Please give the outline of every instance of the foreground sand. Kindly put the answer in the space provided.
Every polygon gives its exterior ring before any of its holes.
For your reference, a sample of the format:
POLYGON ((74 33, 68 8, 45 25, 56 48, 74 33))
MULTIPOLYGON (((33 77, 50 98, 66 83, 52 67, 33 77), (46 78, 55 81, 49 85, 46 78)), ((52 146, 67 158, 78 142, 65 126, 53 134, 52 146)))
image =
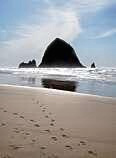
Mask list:
POLYGON ((94 157, 101 158, 116 158, 116 99, 110 98, 79 94, 54 90, 43 89, 35 88, 17 87, 13 86, 1 85, 0 88, 0 158, 90 158, 94 157))

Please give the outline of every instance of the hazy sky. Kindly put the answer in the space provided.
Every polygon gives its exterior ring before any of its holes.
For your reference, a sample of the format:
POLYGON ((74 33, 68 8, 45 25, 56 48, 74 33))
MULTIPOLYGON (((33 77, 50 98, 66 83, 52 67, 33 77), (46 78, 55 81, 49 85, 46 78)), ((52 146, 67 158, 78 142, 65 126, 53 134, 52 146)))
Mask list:
POLYGON ((0 66, 16 66, 22 61, 27 61, 34 58, 36 59, 38 63, 40 62, 47 45, 56 37, 62 38, 71 44, 77 53, 80 59, 84 64, 89 66, 94 60, 98 66, 112 66, 116 67, 116 0, 0 0, 0 66))

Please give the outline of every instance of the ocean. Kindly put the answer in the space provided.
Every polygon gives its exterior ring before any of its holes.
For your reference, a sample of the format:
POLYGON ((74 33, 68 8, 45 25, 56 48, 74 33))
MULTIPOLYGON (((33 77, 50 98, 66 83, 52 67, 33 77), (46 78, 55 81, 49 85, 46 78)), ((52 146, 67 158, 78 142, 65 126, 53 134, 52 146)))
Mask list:
POLYGON ((6 68, 1 67, 0 70, 0 84, 7 84, 24 86, 37 87, 44 87, 48 88, 61 89, 69 91, 74 91, 79 93, 83 93, 96 95, 112 97, 116 97, 116 68, 110 68, 106 67, 91 69, 93 68, 30 68, 24 69, 26 68, 20 68, 22 69, 8 67, 6 68))

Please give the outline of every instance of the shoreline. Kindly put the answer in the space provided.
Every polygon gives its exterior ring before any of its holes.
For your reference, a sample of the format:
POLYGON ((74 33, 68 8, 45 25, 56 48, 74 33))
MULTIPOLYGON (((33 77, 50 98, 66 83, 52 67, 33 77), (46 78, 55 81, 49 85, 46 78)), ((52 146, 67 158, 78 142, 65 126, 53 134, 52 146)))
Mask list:
POLYGON ((11 158, 19 157, 26 158, 39 158, 63 158, 90 158, 94 157, 103 158, 112 158, 116 157, 116 98, 98 96, 65 91, 52 89, 32 87, 10 85, 2 84, 0 87, 0 140, 0 156, 6 158, 10 157, 11 158))
POLYGON ((116 100, 116 97, 108 96, 104 96, 92 94, 84 93, 79 93, 71 91, 66 90, 68 91, 64 90, 56 89, 49 88, 39 87, 23 86, 19 85, 5 84, 0 84, 0 88, 4 87, 5 89, 5 87, 8 88, 18 89, 16 88, 21 89, 27 90, 25 89, 32 91, 30 90, 34 90, 39 91, 37 90, 42 91, 47 91, 45 92, 49 91, 55 93, 53 92, 58 92, 59 93, 72 95, 83 96, 94 97, 108 99, 112 99, 116 100))

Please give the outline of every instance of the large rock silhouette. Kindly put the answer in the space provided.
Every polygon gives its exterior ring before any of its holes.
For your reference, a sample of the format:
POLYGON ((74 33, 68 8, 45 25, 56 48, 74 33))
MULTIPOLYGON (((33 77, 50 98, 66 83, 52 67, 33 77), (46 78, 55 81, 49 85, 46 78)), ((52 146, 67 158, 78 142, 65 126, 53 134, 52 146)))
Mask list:
POLYGON ((76 54, 73 48, 67 43, 64 40, 57 38, 52 42, 50 44, 45 51, 44 55, 42 59, 42 61, 39 66, 40 67, 80 67, 82 68, 86 66, 83 66, 76 55, 76 54))

